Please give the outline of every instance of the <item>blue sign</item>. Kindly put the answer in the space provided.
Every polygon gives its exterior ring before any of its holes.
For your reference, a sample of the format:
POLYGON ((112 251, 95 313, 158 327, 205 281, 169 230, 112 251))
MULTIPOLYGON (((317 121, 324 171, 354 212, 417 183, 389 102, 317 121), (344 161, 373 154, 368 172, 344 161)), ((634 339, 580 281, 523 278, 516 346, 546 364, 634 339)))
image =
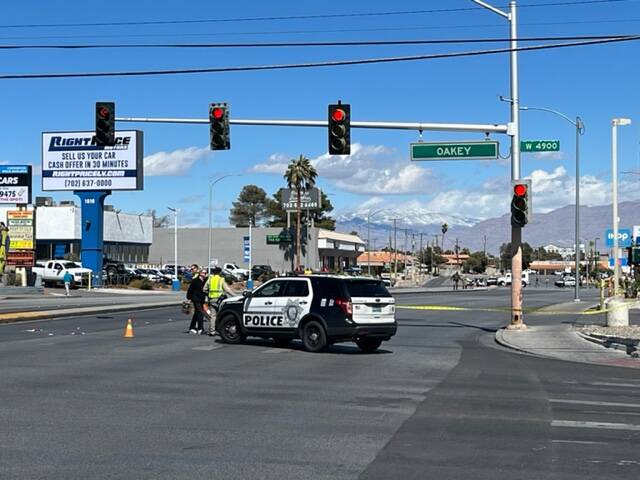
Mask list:
MULTIPOLYGON (((632 230, 628 228, 618 228, 618 247, 623 248, 631 246, 632 240, 632 230)), ((606 247, 613 248, 614 244, 613 239, 613 229, 607 229, 605 232, 606 247)))
MULTIPOLYGON (((623 257, 624 258, 619 258, 619 260, 618 264, 621 266, 628 266, 628 259, 623 257)), ((609 263, 609 267, 612 268, 614 267, 614 260, 613 258, 609 258, 608 263, 609 263)))
POLYGON ((243 260, 246 264, 250 262, 251 252, 250 237, 248 236, 244 236, 243 239, 243 260))
POLYGON ((24 165, 0 165, 0 174, 25 174, 29 173, 30 166, 24 165))

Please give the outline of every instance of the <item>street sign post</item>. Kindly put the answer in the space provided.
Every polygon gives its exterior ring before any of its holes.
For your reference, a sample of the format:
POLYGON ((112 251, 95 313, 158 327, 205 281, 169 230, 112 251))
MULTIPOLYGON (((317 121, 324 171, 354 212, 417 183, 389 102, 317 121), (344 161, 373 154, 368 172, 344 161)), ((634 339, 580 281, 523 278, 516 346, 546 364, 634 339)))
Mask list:
POLYGON ((520 151, 527 153, 550 152, 558 152, 560 149, 560 140, 530 140, 526 141, 520 141, 520 151))
MULTIPOLYGON (((628 228, 618 228, 618 248, 623 248, 630 247, 632 242, 632 230, 628 228)), ((613 248, 613 230, 608 228, 605 232, 606 247, 613 248)))
POLYGON ((499 141, 474 141, 468 142, 465 141, 461 142, 419 142, 410 144, 410 157, 412 161, 422 161, 463 160, 480 159, 485 160, 498 158, 499 146, 499 141))

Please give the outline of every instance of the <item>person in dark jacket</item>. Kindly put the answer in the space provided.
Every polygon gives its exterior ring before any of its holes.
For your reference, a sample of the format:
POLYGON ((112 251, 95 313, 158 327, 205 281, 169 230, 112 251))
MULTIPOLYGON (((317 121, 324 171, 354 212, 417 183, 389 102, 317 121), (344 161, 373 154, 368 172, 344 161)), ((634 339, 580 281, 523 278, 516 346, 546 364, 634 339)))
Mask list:
POLYGON ((206 298, 203 288, 205 283, 207 274, 205 270, 199 270, 197 265, 192 265, 193 278, 188 289, 186 296, 194 305, 194 313, 189 328, 189 334, 202 334, 204 330, 204 322, 203 311, 206 298))

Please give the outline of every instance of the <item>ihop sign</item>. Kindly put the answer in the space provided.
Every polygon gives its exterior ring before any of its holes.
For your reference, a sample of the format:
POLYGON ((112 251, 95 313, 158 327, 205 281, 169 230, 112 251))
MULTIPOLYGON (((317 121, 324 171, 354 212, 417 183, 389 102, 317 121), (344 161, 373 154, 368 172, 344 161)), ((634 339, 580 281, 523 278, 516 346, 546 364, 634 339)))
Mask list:
MULTIPOLYGON (((632 233, 631 229, 627 228, 619 228, 618 231, 618 247, 623 248, 631 246, 632 240, 632 233)), ((606 247, 613 248, 614 244, 614 240, 613 229, 608 229, 605 231, 606 247)))

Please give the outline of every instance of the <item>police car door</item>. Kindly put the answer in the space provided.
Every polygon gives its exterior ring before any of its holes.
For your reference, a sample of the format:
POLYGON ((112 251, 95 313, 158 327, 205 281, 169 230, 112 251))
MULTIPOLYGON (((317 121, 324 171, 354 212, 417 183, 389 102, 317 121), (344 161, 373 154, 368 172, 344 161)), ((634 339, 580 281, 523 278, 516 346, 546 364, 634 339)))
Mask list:
POLYGON ((279 300, 278 304, 284 317, 284 323, 286 327, 292 328, 296 328, 303 317, 309 313, 311 306, 313 293, 311 287, 310 279, 300 278, 302 279, 292 279, 288 280, 283 297, 279 300))
MULTIPOLYGON (((276 279, 268 282, 254 292, 246 301, 243 314, 243 323, 246 328, 273 328, 278 326, 272 324, 277 321, 274 317, 282 316, 281 309, 278 308, 278 302, 284 293, 286 280, 280 280, 276 279)), ((282 323, 282 317, 279 322, 282 323)))

